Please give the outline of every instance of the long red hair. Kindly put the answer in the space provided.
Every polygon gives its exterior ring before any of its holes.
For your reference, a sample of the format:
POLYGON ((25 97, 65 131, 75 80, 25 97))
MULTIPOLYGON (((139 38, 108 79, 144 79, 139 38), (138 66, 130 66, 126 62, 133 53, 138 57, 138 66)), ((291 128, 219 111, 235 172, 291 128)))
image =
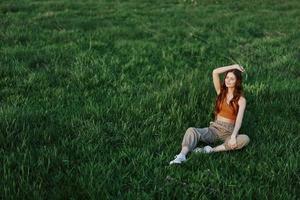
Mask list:
POLYGON ((241 71, 237 70, 238 69, 234 69, 226 72, 225 75, 223 82, 221 86, 220 94, 217 96, 215 105, 214 114, 216 118, 217 115, 220 111, 222 102, 225 100, 226 102, 226 97, 228 90, 228 89, 225 83, 225 78, 226 78, 228 73, 231 72, 235 75, 236 79, 235 88, 233 93, 233 97, 231 100, 229 105, 233 108, 235 114, 239 113, 238 112, 238 101, 241 96, 243 96, 242 77, 241 71))

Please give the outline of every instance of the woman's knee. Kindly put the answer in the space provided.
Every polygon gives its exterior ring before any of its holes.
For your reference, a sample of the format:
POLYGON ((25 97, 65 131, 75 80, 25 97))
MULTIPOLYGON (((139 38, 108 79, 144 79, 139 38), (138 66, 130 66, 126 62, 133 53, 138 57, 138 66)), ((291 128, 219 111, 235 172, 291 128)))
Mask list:
POLYGON ((228 143, 229 143, 230 138, 227 138, 224 143, 225 149, 228 150, 235 150, 240 149, 246 146, 250 142, 250 138, 246 135, 242 134, 240 135, 238 135, 236 139, 237 147, 233 149, 230 147, 228 143))
POLYGON ((190 127, 186 130, 185 135, 193 135, 195 132, 195 128, 194 127, 190 127))
POLYGON ((194 147, 196 145, 197 141, 197 136, 195 130, 195 128, 191 127, 187 129, 184 136, 182 143, 182 146, 186 146, 190 149, 194 147))
POLYGON ((238 146, 237 149, 240 149, 244 147, 249 144, 250 140, 249 136, 242 134, 240 136, 239 134, 237 138, 237 142, 238 146))

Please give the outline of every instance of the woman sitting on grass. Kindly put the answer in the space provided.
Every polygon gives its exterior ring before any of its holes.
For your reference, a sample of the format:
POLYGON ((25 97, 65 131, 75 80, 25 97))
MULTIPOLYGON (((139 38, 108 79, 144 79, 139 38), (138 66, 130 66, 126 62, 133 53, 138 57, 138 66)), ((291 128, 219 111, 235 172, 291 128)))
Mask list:
POLYGON ((231 66, 221 67, 213 70, 212 76, 215 89, 218 95, 216 100, 215 109, 215 121, 210 123, 210 127, 200 128, 188 128, 183 138, 182 147, 180 154, 176 155, 174 160, 171 161, 170 164, 179 164, 182 162, 186 161, 186 156, 189 151, 204 153, 208 153, 238 149, 242 148, 248 144, 250 140, 248 136, 243 134, 237 134, 241 126, 246 105, 246 101, 242 91, 242 77, 241 73, 245 71, 242 66, 236 64, 231 66), (206 146, 203 148, 195 148, 198 142, 202 141, 206 143, 213 143, 218 140, 224 141, 224 143, 213 148, 210 146, 206 146), (219 74, 223 73, 226 72, 224 81, 221 86, 219 74))

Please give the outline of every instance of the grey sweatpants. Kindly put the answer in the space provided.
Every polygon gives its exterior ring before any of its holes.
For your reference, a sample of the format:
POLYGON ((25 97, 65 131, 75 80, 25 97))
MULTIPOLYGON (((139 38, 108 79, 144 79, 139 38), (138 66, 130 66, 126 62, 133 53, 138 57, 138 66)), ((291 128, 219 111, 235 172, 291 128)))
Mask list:
MULTIPOLYGON (((211 122, 209 127, 201 128, 196 128, 192 127, 188 128, 183 138, 182 145, 183 146, 187 146, 189 149, 189 151, 192 151, 197 145, 199 141, 202 141, 209 144, 214 143, 219 140, 224 142, 224 145, 227 151, 228 150, 232 149, 228 146, 228 142, 232 133, 234 128, 234 124, 227 123, 222 121, 217 120, 213 122, 211 122)), ((242 134, 238 134, 236 139, 237 143, 237 147, 234 149, 240 149, 247 145, 250 141, 250 138, 246 135, 242 134)))

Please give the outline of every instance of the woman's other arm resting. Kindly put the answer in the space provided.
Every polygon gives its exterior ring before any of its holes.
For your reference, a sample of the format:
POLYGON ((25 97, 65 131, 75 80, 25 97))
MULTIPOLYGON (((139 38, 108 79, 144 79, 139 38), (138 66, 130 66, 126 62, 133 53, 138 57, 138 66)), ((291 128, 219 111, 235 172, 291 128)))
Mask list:
POLYGON ((237 118, 236 120, 234 129, 232 134, 231 137, 236 137, 237 134, 242 124, 242 120, 243 120, 244 113, 246 106, 246 99, 244 97, 240 97, 239 101, 238 102, 239 108, 237 118))

